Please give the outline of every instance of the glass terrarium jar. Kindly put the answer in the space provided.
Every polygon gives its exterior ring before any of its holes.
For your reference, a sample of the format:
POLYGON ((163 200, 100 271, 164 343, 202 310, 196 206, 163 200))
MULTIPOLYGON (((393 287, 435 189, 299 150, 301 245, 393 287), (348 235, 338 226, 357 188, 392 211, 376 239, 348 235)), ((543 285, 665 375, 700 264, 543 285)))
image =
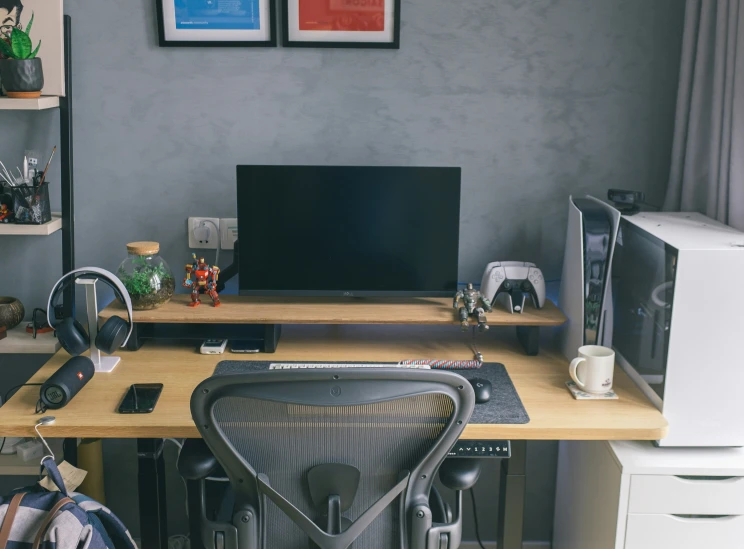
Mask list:
POLYGON ((175 290, 175 280, 172 272, 165 260, 159 256, 159 242, 132 242, 127 245, 128 256, 119 266, 117 274, 130 295, 133 309, 138 310, 146 310, 158 308, 170 300, 175 290))

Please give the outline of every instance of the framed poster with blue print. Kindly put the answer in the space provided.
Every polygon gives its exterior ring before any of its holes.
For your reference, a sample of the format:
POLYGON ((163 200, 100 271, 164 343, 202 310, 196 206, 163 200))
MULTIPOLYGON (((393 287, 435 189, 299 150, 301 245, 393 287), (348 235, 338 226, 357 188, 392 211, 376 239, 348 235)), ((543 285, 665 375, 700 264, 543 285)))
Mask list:
POLYGON ((274 0, 156 0, 160 46, 165 47, 175 46, 206 47, 273 47, 277 45, 275 30, 276 26, 276 8, 274 0))

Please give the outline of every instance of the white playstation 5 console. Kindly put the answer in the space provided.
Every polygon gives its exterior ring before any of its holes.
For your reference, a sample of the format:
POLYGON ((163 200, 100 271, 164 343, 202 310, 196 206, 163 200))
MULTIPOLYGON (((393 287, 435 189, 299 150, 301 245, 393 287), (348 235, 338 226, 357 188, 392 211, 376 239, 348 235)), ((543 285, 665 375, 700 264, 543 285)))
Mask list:
POLYGON ((489 263, 486 268, 482 279, 480 292, 492 302, 498 298, 511 313, 522 313, 524 309, 525 299, 527 295, 531 296, 535 308, 543 308, 545 301, 545 282, 541 271, 534 263, 510 261, 489 263))
POLYGON ((561 329, 561 346, 563 354, 568 358, 574 358, 579 347, 586 345, 609 345, 612 333, 612 316, 607 314, 605 304, 612 302, 610 284, 612 257, 621 214, 609 205, 595 198, 588 196, 583 198, 569 197, 569 216, 559 300, 559 307, 565 314, 568 320, 561 329))

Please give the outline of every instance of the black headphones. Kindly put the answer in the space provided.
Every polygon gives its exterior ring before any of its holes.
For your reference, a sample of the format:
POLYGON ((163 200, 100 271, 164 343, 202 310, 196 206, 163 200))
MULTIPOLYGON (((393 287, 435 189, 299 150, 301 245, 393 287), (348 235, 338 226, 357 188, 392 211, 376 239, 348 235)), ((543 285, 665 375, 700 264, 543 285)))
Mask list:
POLYGON ((132 319, 132 306, 130 297, 122 282, 111 272, 95 267, 87 267, 71 271, 58 280, 50 293, 47 310, 47 320, 50 326, 56 330, 56 335, 62 347, 72 356, 79 356, 90 347, 90 337, 80 322, 71 317, 65 317, 57 324, 53 323, 55 301, 60 293, 77 279, 84 278, 97 278, 113 289, 116 295, 126 304, 128 316, 128 322, 117 316, 110 317, 99 330, 95 340, 96 347, 106 354, 113 354, 116 349, 125 345, 131 334, 133 326, 132 319))

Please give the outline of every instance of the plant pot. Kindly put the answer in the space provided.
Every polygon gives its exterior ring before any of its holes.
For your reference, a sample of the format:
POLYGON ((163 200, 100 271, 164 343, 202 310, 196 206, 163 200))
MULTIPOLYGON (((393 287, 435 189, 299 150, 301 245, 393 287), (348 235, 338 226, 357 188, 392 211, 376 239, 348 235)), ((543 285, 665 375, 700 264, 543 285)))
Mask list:
POLYGON ((23 305, 17 298, 11 297, 0 296, 0 326, 5 327, 9 330, 15 327, 22 322, 25 314, 25 310, 23 305))
POLYGON ((44 85, 42 62, 40 58, 22 60, 10 59, 0 60, 0 78, 3 88, 8 96, 12 98, 36 98, 41 95, 41 91, 44 85))

